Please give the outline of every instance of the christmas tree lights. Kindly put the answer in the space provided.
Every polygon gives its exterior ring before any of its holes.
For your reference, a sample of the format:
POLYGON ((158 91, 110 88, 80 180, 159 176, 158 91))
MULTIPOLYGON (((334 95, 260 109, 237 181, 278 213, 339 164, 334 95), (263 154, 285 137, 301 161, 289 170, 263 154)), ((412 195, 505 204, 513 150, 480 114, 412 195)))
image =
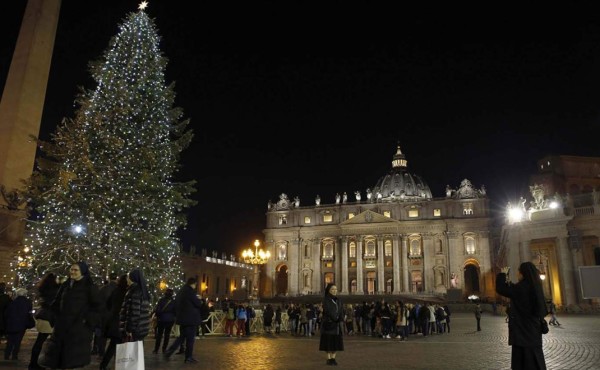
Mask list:
POLYGON ((94 89, 82 91, 76 100, 75 117, 63 120, 48 142, 40 142, 41 155, 28 185, 28 190, 32 212, 26 231, 27 264, 22 261, 15 266, 21 280, 32 283, 49 271, 63 275, 70 264, 80 260, 87 261, 93 276, 105 278, 110 272, 123 274, 135 268, 142 268, 152 290, 180 285, 183 278, 179 256, 180 243, 176 235, 178 229, 186 226, 185 209, 195 203, 188 197, 194 190, 194 182, 175 182, 175 176, 180 167, 179 162, 181 152, 189 145, 192 135, 181 109, 174 107, 174 88, 165 81, 166 60, 159 48, 160 39, 153 21, 144 11, 145 5, 125 19, 100 60, 89 65, 96 85, 94 89))

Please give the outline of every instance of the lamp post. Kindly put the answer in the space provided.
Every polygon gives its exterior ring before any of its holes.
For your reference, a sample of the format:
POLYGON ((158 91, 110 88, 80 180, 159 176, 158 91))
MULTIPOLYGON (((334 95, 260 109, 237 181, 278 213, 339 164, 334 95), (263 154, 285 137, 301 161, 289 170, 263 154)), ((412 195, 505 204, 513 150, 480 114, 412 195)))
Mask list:
POLYGON ((258 300, 258 296, 259 290, 258 286, 259 276, 259 266, 267 263, 270 257, 270 252, 259 249, 260 244, 260 240, 254 240, 254 251, 251 247, 247 249, 242 252, 242 257, 245 263, 250 264, 254 266, 254 278, 252 282, 252 289, 251 296, 256 300, 258 300))

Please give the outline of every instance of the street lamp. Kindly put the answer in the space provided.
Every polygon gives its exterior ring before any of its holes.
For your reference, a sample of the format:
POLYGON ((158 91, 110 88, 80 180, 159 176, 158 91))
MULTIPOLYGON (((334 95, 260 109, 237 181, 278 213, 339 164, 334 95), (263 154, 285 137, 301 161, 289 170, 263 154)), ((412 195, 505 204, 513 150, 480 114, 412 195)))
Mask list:
POLYGON ((251 247, 247 249, 242 252, 242 257, 245 263, 249 264, 254 265, 254 274, 252 295, 258 300, 258 288, 259 270, 259 266, 267 263, 271 255, 269 251, 266 252, 259 248, 260 244, 260 240, 254 240, 254 251, 251 247))

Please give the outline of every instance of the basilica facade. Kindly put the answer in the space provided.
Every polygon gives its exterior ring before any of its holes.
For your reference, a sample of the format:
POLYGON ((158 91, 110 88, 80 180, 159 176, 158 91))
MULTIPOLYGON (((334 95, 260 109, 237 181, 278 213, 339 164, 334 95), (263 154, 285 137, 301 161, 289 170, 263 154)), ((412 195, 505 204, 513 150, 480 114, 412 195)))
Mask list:
POLYGON ((409 171, 407 159, 398 146, 392 158, 390 171, 379 179, 374 186, 363 192, 357 191, 349 197, 347 193, 339 194, 328 204, 316 196, 312 205, 301 205, 298 198, 291 199, 282 193, 276 203, 268 203, 264 233, 266 247, 271 253, 271 258, 264 267, 260 285, 261 295, 267 297, 310 295, 321 295, 327 283, 336 282, 340 295, 411 294, 453 294, 462 299, 474 293, 480 297, 494 297, 494 279, 491 259, 493 246, 491 239, 492 219, 485 187, 476 188, 466 178, 455 189, 447 185, 445 197, 435 198, 424 179, 409 171))

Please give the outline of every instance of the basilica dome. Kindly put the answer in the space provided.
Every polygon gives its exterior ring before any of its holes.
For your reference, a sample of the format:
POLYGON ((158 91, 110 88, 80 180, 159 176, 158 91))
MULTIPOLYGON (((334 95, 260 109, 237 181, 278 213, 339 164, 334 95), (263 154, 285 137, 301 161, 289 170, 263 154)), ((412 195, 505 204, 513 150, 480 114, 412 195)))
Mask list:
POLYGON ((407 165, 407 161, 398 144, 397 151, 393 157, 392 164, 392 168, 389 173, 379 179, 373 190, 376 201, 420 201, 432 199, 432 194, 429 187, 425 181, 418 175, 408 172, 407 165))

